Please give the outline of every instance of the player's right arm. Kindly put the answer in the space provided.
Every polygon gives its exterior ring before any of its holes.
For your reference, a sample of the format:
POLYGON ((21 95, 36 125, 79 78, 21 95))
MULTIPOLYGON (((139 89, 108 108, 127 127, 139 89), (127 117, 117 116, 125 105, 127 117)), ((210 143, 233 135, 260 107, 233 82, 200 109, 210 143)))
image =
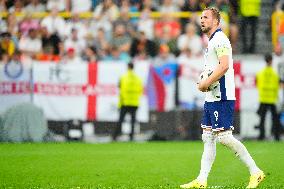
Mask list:
POLYGON ((226 73, 229 68, 229 59, 230 47, 225 43, 219 43, 215 48, 216 54, 218 58, 219 62, 212 74, 205 80, 201 82, 200 82, 198 87, 200 91, 205 92, 208 90, 209 86, 220 79, 226 73))
POLYGON ((224 55, 219 58, 219 63, 216 68, 213 72, 208 78, 203 81, 200 82, 198 87, 200 91, 205 92, 208 90, 209 86, 213 84, 213 83, 217 81, 226 73, 229 68, 229 57, 228 55, 224 55))

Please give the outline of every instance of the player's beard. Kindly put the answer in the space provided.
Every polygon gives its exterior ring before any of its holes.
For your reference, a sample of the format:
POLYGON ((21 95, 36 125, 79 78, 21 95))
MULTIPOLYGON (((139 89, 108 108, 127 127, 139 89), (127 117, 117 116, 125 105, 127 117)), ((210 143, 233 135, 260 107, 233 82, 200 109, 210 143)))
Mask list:
POLYGON ((211 27, 206 27, 208 28, 204 27, 201 27, 202 32, 206 34, 211 30, 211 27))

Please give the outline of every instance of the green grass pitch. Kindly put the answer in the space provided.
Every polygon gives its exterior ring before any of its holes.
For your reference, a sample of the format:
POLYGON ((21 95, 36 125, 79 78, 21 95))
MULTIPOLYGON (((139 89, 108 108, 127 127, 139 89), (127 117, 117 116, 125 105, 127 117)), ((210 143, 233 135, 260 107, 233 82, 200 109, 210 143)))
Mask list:
MULTIPOLYGON (((149 143, 120 143, 98 144, 73 143, 21 144, 0 144, 0 188, 15 188, 19 189, 34 188, 52 188, 56 189, 61 188, 84 189, 82 188, 115 189, 178 189, 180 185, 192 180, 198 175, 203 147, 202 142, 159 142, 149 143)), ((246 142, 244 143, 257 163, 265 172, 267 177, 259 188, 284 188, 284 143, 264 142, 246 142)), ((245 188, 248 182, 249 174, 247 169, 234 154, 224 147, 218 144, 217 149, 217 156, 210 175, 209 176, 208 184, 210 188, 245 188)))

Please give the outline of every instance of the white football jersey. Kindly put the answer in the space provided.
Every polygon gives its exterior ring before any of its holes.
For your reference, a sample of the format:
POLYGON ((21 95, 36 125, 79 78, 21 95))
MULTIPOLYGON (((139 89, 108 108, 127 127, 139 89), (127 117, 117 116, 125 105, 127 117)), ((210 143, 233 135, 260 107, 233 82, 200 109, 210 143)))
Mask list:
POLYGON ((205 61, 205 69, 208 70, 213 70, 213 72, 219 63, 218 57, 220 57, 224 55, 228 55, 229 57, 229 68, 225 74, 225 75, 220 78, 219 83, 220 85, 215 89, 206 93, 206 96, 205 101, 207 102, 211 102, 225 100, 235 100, 235 92, 234 71, 233 67, 232 50, 231 45, 229 40, 225 34, 223 33, 221 29, 217 29, 211 36, 208 43, 208 47, 206 48, 204 57, 205 61))

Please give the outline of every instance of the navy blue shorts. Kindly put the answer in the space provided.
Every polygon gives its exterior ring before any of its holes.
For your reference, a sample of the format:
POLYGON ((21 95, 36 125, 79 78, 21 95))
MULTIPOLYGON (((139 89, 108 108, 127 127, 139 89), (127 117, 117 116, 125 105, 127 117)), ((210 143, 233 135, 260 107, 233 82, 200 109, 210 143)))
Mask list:
POLYGON ((202 128, 206 128, 211 129, 214 131, 232 130, 234 129, 233 124, 234 109, 235 105, 235 101, 233 100, 226 100, 226 101, 206 102, 205 101, 204 107, 204 111, 202 120, 201 125, 202 128))

